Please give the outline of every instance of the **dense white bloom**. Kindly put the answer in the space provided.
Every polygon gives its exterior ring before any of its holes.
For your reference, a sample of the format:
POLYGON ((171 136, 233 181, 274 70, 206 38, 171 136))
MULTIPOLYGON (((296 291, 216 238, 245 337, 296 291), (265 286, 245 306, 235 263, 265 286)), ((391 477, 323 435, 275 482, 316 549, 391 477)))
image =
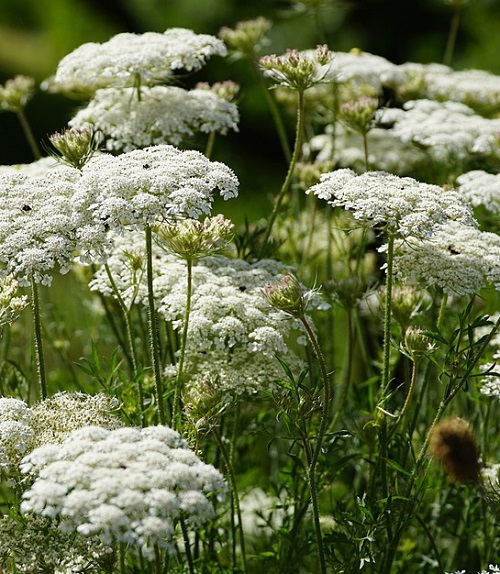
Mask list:
POLYGON ((66 168, 63 166, 52 157, 45 157, 28 164, 0 165, 0 175, 8 173, 21 173, 26 176, 35 177, 44 176, 48 172, 59 168, 63 170, 66 168))
POLYGON ((106 544, 119 541, 140 547, 147 558, 154 559, 154 545, 158 545, 170 552, 176 552, 171 540, 179 519, 183 518, 188 526, 198 528, 215 513, 209 497, 224 495, 226 487, 223 477, 213 466, 204 463, 190 450, 177 432, 165 426, 108 430, 92 426, 72 432, 62 444, 41 446, 22 460, 22 471, 36 477, 32 485, 23 495, 22 512, 61 518, 62 530, 74 530, 83 535, 99 535, 106 544))
POLYGON ((498 154, 497 138, 500 131, 500 119, 487 119, 475 114, 472 109, 463 104, 455 102, 446 102, 442 103, 430 100, 413 100, 404 104, 403 109, 395 108, 385 108, 380 115, 380 121, 390 126, 389 131, 404 142, 411 142, 426 149, 432 158, 439 162, 462 161, 469 159, 471 155, 493 155, 498 154))
POLYGON ((229 129, 236 130, 239 117, 236 105, 224 100, 209 90, 195 89, 188 91, 178 87, 153 86, 141 88, 140 99, 137 98, 137 91, 133 88, 118 89, 114 88, 98 90, 87 107, 79 111, 69 123, 70 126, 80 128, 90 124, 104 135, 107 149, 125 151, 166 143, 178 145, 185 139, 199 132, 206 133, 217 132, 226 134, 229 129))
POLYGON ((461 175, 456 179, 459 186, 458 191, 466 196, 474 207, 483 206, 488 210, 500 216, 500 174, 493 174, 480 170, 474 170, 461 175))
POLYGON ((172 28, 163 33, 149 32, 143 34, 119 33, 104 43, 87 43, 80 46, 61 60, 54 79, 46 83, 45 87, 55 91, 71 92, 86 95, 106 87, 127 87, 159 83, 168 79, 175 70, 195 71, 201 68, 207 59, 214 55, 226 56, 227 50, 222 41, 210 35, 196 34, 191 30, 180 28, 172 28))
POLYGON ((320 183, 310 188, 307 192, 325 200, 333 206, 340 206, 352 211, 355 218, 373 224, 386 224, 390 230, 404 236, 425 237, 431 235, 436 225, 451 219, 467 225, 474 225, 471 209, 457 191, 443 189, 439 186, 419 182, 409 177, 400 177, 383 172, 367 172, 359 176, 349 169, 340 169, 322 175, 320 183))
POLYGON ((450 221, 436 229, 431 238, 421 239, 409 237, 399 243, 394 253, 394 272, 401 281, 429 286, 439 286, 444 292, 462 295, 476 292, 491 285, 500 290, 500 237, 495 234, 482 231, 470 226, 465 226, 455 221, 450 221))
POLYGON ((196 218, 210 212, 213 200, 213 192, 217 187, 225 200, 237 196, 238 181, 234 173, 223 163, 210 161, 200 152, 188 150, 183 151, 168 145, 161 145, 133 151, 116 156, 104 154, 98 155, 82 169, 82 186, 84 190, 82 196, 74 199, 92 213, 95 221, 110 227, 127 224, 142 226, 180 215, 196 218))
MULTIPOLYGON (((22 286, 28 284, 32 276, 36 283, 50 284, 51 280, 51 272, 57 267, 61 273, 66 273, 72 266, 75 253, 82 245, 80 230, 86 228, 88 215, 84 211, 74 210, 73 198, 81 180, 81 174, 77 169, 66 167, 55 170, 50 170, 42 177, 30 177, 20 173, 7 173, 0 176, 0 185, 2 192, 0 199, 0 258, 5 276, 12 273, 22 286)), ((92 241, 99 245, 104 229, 102 223, 96 222, 92 241)))
POLYGON ((32 447, 34 436, 32 425, 33 412, 24 401, 12 398, 0 398, 0 473, 8 473, 12 468, 17 466, 22 458, 32 447))

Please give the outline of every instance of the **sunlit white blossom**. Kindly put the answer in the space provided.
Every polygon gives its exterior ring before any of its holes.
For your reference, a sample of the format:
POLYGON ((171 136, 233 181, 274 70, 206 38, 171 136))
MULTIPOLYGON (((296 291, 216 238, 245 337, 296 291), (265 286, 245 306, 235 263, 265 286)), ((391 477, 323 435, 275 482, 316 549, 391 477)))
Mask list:
POLYGON ((319 184, 312 187, 307 191, 335 206, 340 206, 352 212, 355 218, 372 224, 386 224, 390 230, 404 236, 426 237, 432 233, 436 225, 451 219, 467 225, 474 225, 471 209, 463 198, 456 191, 443 189, 439 186, 420 182, 408 177, 400 177, 383 172, 367 172, 359 176, 349 169, 340 169, 323 175, 319 184))
POLYGON ((180 215, 196 218, 209 213, 212 207, 214 190, 218 189, 225 200, 237 196, 238 181, 231 169, 219 162, 210 161, 200 152, 189 150, 183 151, 168 145, 161 145, 133 151, 116 156, 104 154, 98 155, 82 169, 82 182, 83 194, 73 200, 79 202, 93 217, 96 222, 105 223, 107 228, 127 224, 142 226, 180 215))
POLYGON ((208 90, 196 89, 188 91, 178 87, 155 86, 141 88, 141 95, 139 100, 135 88, 118 89, 114 88, 98 90, 87 107, 79 111, 68 124, 75 127, 81 127, 90 124, 105 136, 107 150, 126 151, 166 143, 177 145, 199 132, 204 133, 218 132, 225 135, 229 130, 236 130, 239 118, 237 107, 208 90))
POLYGON ((439 287, 446 293, 454 293, 460 295, 477 292, 490 285, 500 290, 500 237, 492 233, 481 231, 473 227, 463 225, 455 221, 450 221, 436 229, 431 237, 424 239, 409 237, 399 243, 396 249, 394 259, 394 270, 397 277, 403 282, 439 287))
POLYGON ((226 488, 222 475, 212 466, 204 463, 190 450, 177 432, 165 426, 154 426, 141 429, 125 428, 112 430, 91 426, 72 432, 62 444, 42 446, 30 453, 22 462, 23 471, 35 477, 33 484, 23 495, 22 512, 52 517, 60 517, 62 530, 74 530, 85 535, 99 535, 106 544, 119 541, 139 547, 148 559, 153 559, 155 544, 169 552, 176 552, 172 540, 178 522, 182 517, 189 528, 199 528, 215 514, 210 498, 224 496, 226 488))
POLYGON ((46 82, 45 87, 51 90, 87 95, 102 88, 115 87, 126 87, 155 84, 169 79, 176 70, 196 71, 201 68, 207 59, 214 55, 226 56, 226 47, 222 41, 212 36, 204 34, 196 34, 191 30, 180 28, 171 28, 162 33, 148 32, 143 34, 123 33, 117 34, 108 41, 101 44, 92 42, 83 44, 60 61, 54 79, 46 82))
POLYGON ((0 400, 0 473, 7 473, 13 468, 17 466, 24 455, 31 450, 34 439, 34 431, 32 427, 33 412, 24 401, 13 398, 2 397, 0 400))
POLYGON ((397 66, 381 56, 355 49, 347 53, 343 52, 335 52, 333 62, 337 75, 337 81, 340 83, 348 83, 354 86, 367 85, 371 85, 379 92, 383 86, 383 80, 397 69, 397 66))

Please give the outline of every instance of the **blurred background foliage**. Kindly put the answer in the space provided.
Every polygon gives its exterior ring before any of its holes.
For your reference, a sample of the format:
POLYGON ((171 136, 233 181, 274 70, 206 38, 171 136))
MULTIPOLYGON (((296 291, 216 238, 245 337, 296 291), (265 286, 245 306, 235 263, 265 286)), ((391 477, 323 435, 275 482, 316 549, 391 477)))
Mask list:
MULTIPOLYGON (((38 83, 54 73, 59 60, 82 43, 105 41, 118 32, 162 31, 171 27, 189 28, 198 33, 217 34, 222 26, 233 26, 238 21, 264 16, 273 22, 266 53, 283 53, 287 48, 308 49, 325 42, 334 51, 347 51, 355 47, 382 56, 395 63, 408 61, 442 62, 455 3, 461 5, 461 20, 452 64, 455 69, 479 68, 500 74, 500 0, 305 0, 301 2, 289 0, 44 0, 0 0, 0 83, 17 74, 32 75, 38 83)), ((264 195, 279 188, 286 169, 268 111, 248 67, 248 62, 215 59, 189 82, 232 79, 242 85, 240 132, 219 140, 214 159, 225 160, 237 173, 244 189, 264 195)), ((44 141, 50 133, 61 130, 80 104, 60 96, 38 92, 28 106, 27 112, 37 138, 44 141)), ((5 113, 0 116, 0 164, 29 163, 33 159, 14 114, 5 113)), ((294 133, 290 119, 290 136, 294 133)))

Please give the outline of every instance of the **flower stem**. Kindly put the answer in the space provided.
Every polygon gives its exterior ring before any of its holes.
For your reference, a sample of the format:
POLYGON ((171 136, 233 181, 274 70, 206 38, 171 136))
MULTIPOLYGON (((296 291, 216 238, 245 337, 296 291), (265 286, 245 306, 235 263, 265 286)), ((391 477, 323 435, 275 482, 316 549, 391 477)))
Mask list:
POLYGON ((32 276, 31 282, 32 298, 33 328, 34 328, 34 343, 38 381, 40 389, 41 398, 44 399, 48 396, 46 383, 45 362, 43 348, 43 343, 41 323, 40 305, 39 296, 38 285, 32 276))
POLYGON ((192 294, 192 259, 186 259, 187 267, 187 287, 186 302, 185 317, 182 336, 180 353, 175 391, 172 410, 173 410, 172 420, 173 419, 174 428, 180 432, 182 427, 180 401, 183 381, 182 379, 185 360, 188 333, 189 321, 191 308, 192 294))
POLYGON ((18 109, 20 110, 16 114, 18 118, 25 136, 35 159, 38 160, 42 157, 39 146, 34 136, 32 129, 25 113, 23 109, 18 109))
POLYGON ((155 384, 158 406, 158 412, 160 424, 166 424, 166 416, 163 395, 163 387, 160 368, 159 338, 153 286, 152 244, 152 231, 150 226, 146 225, 145 229, 146 241, 148 304, 148 325, 150 353, 150 358, 155 384))
POLYGON ((299 92, 299 99, 297 111, 297 117, 294 149, 285 180, 279 193, 268 223, 259 258, 263 257, 267 244, 271 235, 273 225, 278 214, 282 201, 289 190, 293 179, 294 172, 301 150, 302 136, 304 121, 304 96, 303 92, 299 92))
POLYGON ((217 428, 213 426, 212 431, 225 464, 228 478, 230 483, 237 515, 238 519, 238 527, 240 539, 240 546, 243 565, 243 570, 244 574, 248 573, 245 545, 245 540, 241 510, 236 480, 230 456, 219 432, 217 428))

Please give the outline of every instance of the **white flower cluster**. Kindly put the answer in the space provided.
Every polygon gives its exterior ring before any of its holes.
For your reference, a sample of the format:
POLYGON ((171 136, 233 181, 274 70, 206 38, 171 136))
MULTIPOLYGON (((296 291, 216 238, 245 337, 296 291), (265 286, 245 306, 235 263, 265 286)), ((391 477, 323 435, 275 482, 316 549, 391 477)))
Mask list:
POLYGON ((500 290, 500 237, 492 233, 481 231, 471 226, 466 226, 454 221, 450 221, 436 228, 433 236, 423 239, 409 237, 399 243, 394 253, 394 271, 399 280, 415 284, 440 287, 446 293, 461 295, 477 292, 490 285, 500 290))
POLYGON ((441 103, 431 100, 424 99, 410 101, 404 104, 403 108, 386 108, 380 114, 379 121, 392 126, 388 131, 405 143, 411 142, 426 149, 432 158, 440 162, 444 162, 465 160, 474 155, 493 155, 498 154, 497 138, 500 131, 500 119, 488 119, 478 115, 470 108, 463 104, 450 101, 441 103))
POLYGON ((12 275, 7 275, 4 279, 0 281, 0 326, 11 323, 18 317, 20 313, 28 304, 28 297, 25 295, 18 295, 19 284, 12 275))
POLYGON ((212 162, 198 151, 182 151, 164 144, 115 156, 97 153, 81 170, 63 165, 40 176, 26 175, 24 171, 9 170, 0 175, 2 194, 0 198, 0 261, 3 265, 2 273, 5 277, 11 273, 20 285, 28 285, 32 277, 36 283, 51 284, 51 273, 57 268, 62 274, 70 270, 77 252, 85 263, 97 257, 98 261, 107 253, 109 245, 107 232, 109 228, 125 225, 142 226, 178 216, 188 216, 195 218, 210 212, 213 200, 212 193, 217 188, 225 200, 237 196, 238 181, 234 173, 222 163, 212 162))
MULTIPOLYGON (((479 574, 496 574, 500 573, 500 566, 498 565, 490 564, 488 568, 488 570, 483 570, 480 572, 477 573, 479 574)), ((458 570, 453 573, 444 573, 447 574, 466 574, 466 570, 458 570)))
MULTIPOLYGON (((306 344, 300 324, 284 313, 273 310, 262 295, 262 289, 268 283, 274 283, 288 268, 277 261, 264 260, 251 264, 246 261, 217 256, 203 258, 193 266, 193 279, 191 309, 188 328, 187 353, 187 368, 190 372, 192 386, 201 378, 207 377, 213 380, 218 389, 235 394, 251 393, 270 388, 284 373, 275 357, 276 353, 292 366, 300 368, 301 362, 291 344, 306 344)), ((144 240, 139 234, 131 232, 115 238, 115 247, 107 262, 117 288, 126 305, 130 306, 133 302, 145 305, 147 300, 147 289, 145 283, 145 261, 144 240)), ((154 291, 158 301, 159 313, 181 333, 185 319, 187 276, 186 263, 173 255, 165 252, 155 246, 154 291)), ((106 271, 100 268, 90 283, 90 288, 109 296, 114 296, 106 271)), ((321 300, 312 301, 312 307, 321 306, 321 300)), ((168 373, 175 377, 175 366, 168 373)))
POLYGON ((118 34, 105 43, 87 43, 80 46, 61 60, 54 79, 46 82, 45 87, 51 90, 87 95, 93 93, 99 89, 111 87, 129 87, 159 83, 169 79, 175 70, 197 71, 213 55, 226 56, 227 50, 222 41, 210 35, 196 34, 191 30, 180 28, 172 28, 163 33, 149 32, 142 34, 122 33, 118 34))
MULTIPOLYGON (((3 274, 7 275, 12 273, 21 285, 29 284, 31 278, 38 283, 50 284, 52 270, 58 266, 61 273, 66 273, 72 266, 75 251, 81 246, 82 238, 78 232, 89 227, 88 214, 74 209, 73 196, 80 183, 81 176, 77 169, 61 168, 40 177, 30 177, 20 173, 6 173, 0 176, 0 185, 2 192, 0 199, 0 260, 3 265, 3 274)), ((102 241, 100 232, 104 230, 102 222, 92 234, 102 241)))
POLYGON ((34 439, 34 431, 32 425, 33 412, 24 401, 12 398, 0 398, 0 473, 7 473, 18 465, 24 455, 31 450, 34 439))
POLYGON ((398 67, 383 57, 358 50, 353 50, 349 53, 341 52, 335 52, 333 61, 337 75, 337 81, 340 83, 348 83, 354 86, 364 86, 369 85, 380 91, 383 87, 386 78, 394 74, 398 67))
POLYGON ((489 211, 500 216, 500 174, 494 174, 479 170, 475 170, 460 175, 457 179, 458 191, 468 198, 473 207, 483 206, 489 211))
POLYGON ((217 188, 224 199, 229 199, 237 196, 238 181, 234 173, 224 164, 208 160, 202 153, 191 150, 182 151, 170 145, 151 146, 143 150, 135 150, 116 156, 100 154, 82 168, 82 179, 83 195, 73 199, 79 206, 91 212, 95 221, 99 221, 109 227, 131 224, 141 226, 177 216, 187 216, 197 219, 200 215, 210 213, 213 200, 212 192, 217 188))
POLYGON ((157 426, 142 428, 124 428, 111 430, 93 426, 73 431, 61 445, 47 445, 36 449, 22 461, 22 471, 35 477, 33 484, 23 495, 22 512, 60 518, 62 530, 74 530, 86 536, 99 535, 106 545, 118 541, 140 547, 147 559, 154 559, 154 545, 173 553, 176 549, 171 539, 175 536, 177 523, 182 519, 187 527, 197 529, 215 514, 210 497, 223 498, 227 489, 223 477, 213 466, 204 463, 190 450, 177 432, 165 426, 157 426))
POLYGON ((367 172, 359 176, 349 169, 340 169, 322 175, 320 183, 311 187, 307 192, 325 200, 333 206, 341 206, 351 211, 356 219, 372 224, 386 224, 389 230, 403 236, 426 237, 432 234, 436 225, 453 219, 464 225, 474 225, 471 209, 462 197, 456 191, 443 189, 439 186, 420 182, 408 177, 401 177, 383 172, 367 172))
POLYGON ((197 132, 207 133, 216 132, 225 134, 230 130, 238 130, 237 126, 239 117, 236 105, 224 100, 209 90, 195 89, 188 91, 178 87, 155 86, 141 88, 139 100, 135 88, 112 88, 99 90, 86 108, 79 111, 69 123, 72 127, 81 128, 90 124, 106 136, 106 149, 124 151, 167 143, 178 145, 187 137, 191 137, 197 132))

